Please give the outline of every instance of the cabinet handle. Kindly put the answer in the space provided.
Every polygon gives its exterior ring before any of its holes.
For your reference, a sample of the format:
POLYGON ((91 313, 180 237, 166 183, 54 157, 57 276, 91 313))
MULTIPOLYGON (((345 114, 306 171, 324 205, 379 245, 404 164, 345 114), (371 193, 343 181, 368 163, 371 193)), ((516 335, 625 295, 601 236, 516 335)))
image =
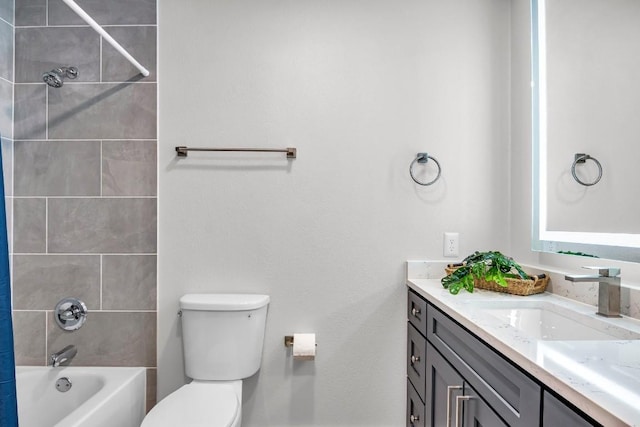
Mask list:
POLYGON ((446 427, 450 427, 451 425, 451 400, 452 394, 454 390, 460 390, 464 387, 460 385, 456 385, 458 386, 448 386, 447 389, 447 405, 446 410, 447 422, 446 427))
POLYGON ((465 400, 466 401, 470 400, 474 398, 473 396, 457 396, 456 399, 456 422, 455 427, 463 427, 462 424, 463 421, 462 416, 462 411, 465 400))
POLYGON ((419 419, 420 419, 418 415, 410 415, 410 421, 412 424, 419 421, 419 419))
POLYGON ((411 363, 412 365, 415 364, 415 363, 420 361, 420 357, 418 356, 412 355, 411 358, 411 363))
POLYGON ((421 312, 421 310, 415 308, 415 307, 413 308, 412 308, 411 312, 414 317, 418 317, 418 316, 421 312))

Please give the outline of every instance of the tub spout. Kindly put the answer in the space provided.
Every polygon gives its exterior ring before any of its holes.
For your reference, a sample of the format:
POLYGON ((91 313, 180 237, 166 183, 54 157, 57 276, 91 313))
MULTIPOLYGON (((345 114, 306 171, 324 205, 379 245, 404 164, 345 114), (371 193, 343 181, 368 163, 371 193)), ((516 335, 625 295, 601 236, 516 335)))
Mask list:
POLYGON ((50 362, 53 367, 66 366, 70 364, 71 360, 75 357, 77 353, 77 348, 73 345, 69 345, 64 347, 61 351, 51 354, 50 358, 50 362))
POLYGON ((594 267, 586 267, 594 270, 598 270, 598 274, 590 275, 566 275, 564 279, 574 282, 599 282, 598 309, 596 314, 607 317, 620 317, 620 290, 621 280, 619 276, 620 272, 620 268, 594 267))

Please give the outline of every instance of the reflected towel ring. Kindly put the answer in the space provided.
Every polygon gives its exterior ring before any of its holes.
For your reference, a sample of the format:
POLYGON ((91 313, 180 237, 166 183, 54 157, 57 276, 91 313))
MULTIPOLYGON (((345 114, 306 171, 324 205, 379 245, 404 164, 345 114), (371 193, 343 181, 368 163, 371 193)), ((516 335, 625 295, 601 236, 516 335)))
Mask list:
POLYGON ((603 169, 601 163, 595 158, 587 154, 581 153, 575 153, 575 159, 571 167, 571 172, 574 179, 580 184, 584 186, 592 186, 596 184, 601 180, 603 173, 603 169), (589 183, 583 181, 579 179, 576 173, 576 168, 577 164, 585 163, 587 160, 591 160, 595 163, 598 168, 598 176, 593 182, 589 183))
POLYGON ((424 186, 428 186, 434 183, 440 178, 441 174, 441 167, 438 161, 427 153, 417 153, 416 158, 411 162, 409 170, 410 175, 414 182, 420 185, 424 186), (415 178, 413 174, 413 168, 416 163, 426 164, 430 158, 436 165, 438 169, 437 176, 432 180, 428 182, 422 182, 415 178))

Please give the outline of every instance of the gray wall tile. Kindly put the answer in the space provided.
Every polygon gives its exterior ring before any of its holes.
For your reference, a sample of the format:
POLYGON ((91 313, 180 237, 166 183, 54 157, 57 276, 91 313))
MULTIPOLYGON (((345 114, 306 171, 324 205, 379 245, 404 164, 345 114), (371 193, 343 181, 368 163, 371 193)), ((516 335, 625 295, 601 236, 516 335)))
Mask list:
POLYGON ((146 378, 146 412, 148 413, 155 405, 157 401, 157 368, 150 368, 146 370, 147 375, 146 378))
POLYGON ((106 310, 115 309, 130 310, 156 310, 156 255, 130 255, 126 256, 120 255, 104 255, 103 259, 102 274, 102 296, 103 300, 102 307, 106 310))
MULTIPOLYGON (((14 0, 0 0, 0 18, 12 24, 13 24, 14 8, 14 0)), ((19 1, 21 0, 16 0, 19 1)))
POLYGON ((56 139, 155 139, 157 131, 156 84, 129 83, 119 84, 87 84, 67 85, 57 90, 49 90, 49 138, 56 139))
POLYGON ((49 320, 48 331, 48 347, 51 352, 70 344, 76 345, 78 352, 72 364, 82 366, 141 366, 152 367, 156 366, 156 312, 89 312, 86 322, 82 328, 71 333, 65 332, 58 327, 53 320, 49 320))
POLYGON ((14 139, 42 139, 46 138, 46 95, 47 87, 44 83, 39 85, 31 84, 15 84, 14 125, 14 139))
POLYGON ((46 6, 47 0, 15 0, 15 26, 46 26, 46 6))
POLYGON ((0 20, 0 77, 14 82, 13 68, 14 46, 14 38, 13 34, 14 30, 13 26, 5 22, 0 20))
MULTIPOLYGON (((156 0, 84 0, 78 3, 89 15, 101 25, 144 24, 156 24, 156 0)), ((77 16, 72 10, 61 1, 49 1, 49 25, 84 24, 84 21, 77 16)))
MULTIPOLYGON (((128 27, 110 27, 106 28, 109 34, 116 40, 142 65, 150 71, 150 75, 144 78, 144 81, 156 81, 156 26, 132 27, 128 27)), ((102 56, 102 80, 106 82, 119 82, 126 81, 139 74, 139 70, 135 67, 110 45, 107 43, 103 43, 102 56)))
POLYGON ((94 82, 99 81, 100 75, 99 63, 100 47, 100 37, 94 30, 88 27, 57 28, 53 27, 41 27, 37 28, 16 28, 15 50, 16 49, 15 70, 17 83, 41 82, 43 73, 62 66, 77 66, 79 74, 77 79, 67 81, 80 82, 94 82))
POLYGON ((155 196, 157 192, 157 143, 154 139, 149 141, 104 141, 102 145, 103 178, 102 183, 104 196, 155 196))
POLYGON ((14 255, 13 264, 13 287, 14 308, 28 310, 53 310, 58 301, 66 297, 75 297, 83 300, 89 309, 99 309, 100 287, 100 256, 72 255, 14 255))
POLYGON ((13 161, 14 141, 10 138, 6 137, 2 137, 0 143, 1 143, 0 147, 2 151, 2 163, 4 175, 3 176, 5 187, 5 196, 13 196, 13 171, 14 173, 13 161))
POLYGON ((100 164, 100 141, 18 141, 15 145, 15 196, 99 196, 101 191, 100 164))
POLYGON ((13 311, 14 348, 16 365, 21 365, 42 366, 46 364, 46 313, 43 311, 13 311))
POLYGON ((56 253, 156 253, 156 199, 95 199, 50 199, 48 213, 49 252, 56 253))
POLYGON ((7 81, 0 79, 0 136, 3 138, 13 138, 13 84, 7 81))
POLYGON ((30 198, 26 199, 16 198, 14 201, 14 211, 15 217, 13 238, 14 238, 13 248, 16 253, 46 253, 46 199, 42 198, 30 198))

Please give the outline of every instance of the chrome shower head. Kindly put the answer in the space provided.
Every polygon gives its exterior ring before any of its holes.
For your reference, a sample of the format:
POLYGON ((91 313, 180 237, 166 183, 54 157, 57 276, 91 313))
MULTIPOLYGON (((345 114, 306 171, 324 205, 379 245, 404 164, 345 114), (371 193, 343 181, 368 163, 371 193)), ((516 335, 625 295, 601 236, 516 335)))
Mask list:
POLYGON ((61 67, 52 70, 48 72, 43 73, 42 78, 45 83, 50 86, 56 88, 63 86, 64 78, 75 79, 78 77, 78 69, 75 67, 61 67))

